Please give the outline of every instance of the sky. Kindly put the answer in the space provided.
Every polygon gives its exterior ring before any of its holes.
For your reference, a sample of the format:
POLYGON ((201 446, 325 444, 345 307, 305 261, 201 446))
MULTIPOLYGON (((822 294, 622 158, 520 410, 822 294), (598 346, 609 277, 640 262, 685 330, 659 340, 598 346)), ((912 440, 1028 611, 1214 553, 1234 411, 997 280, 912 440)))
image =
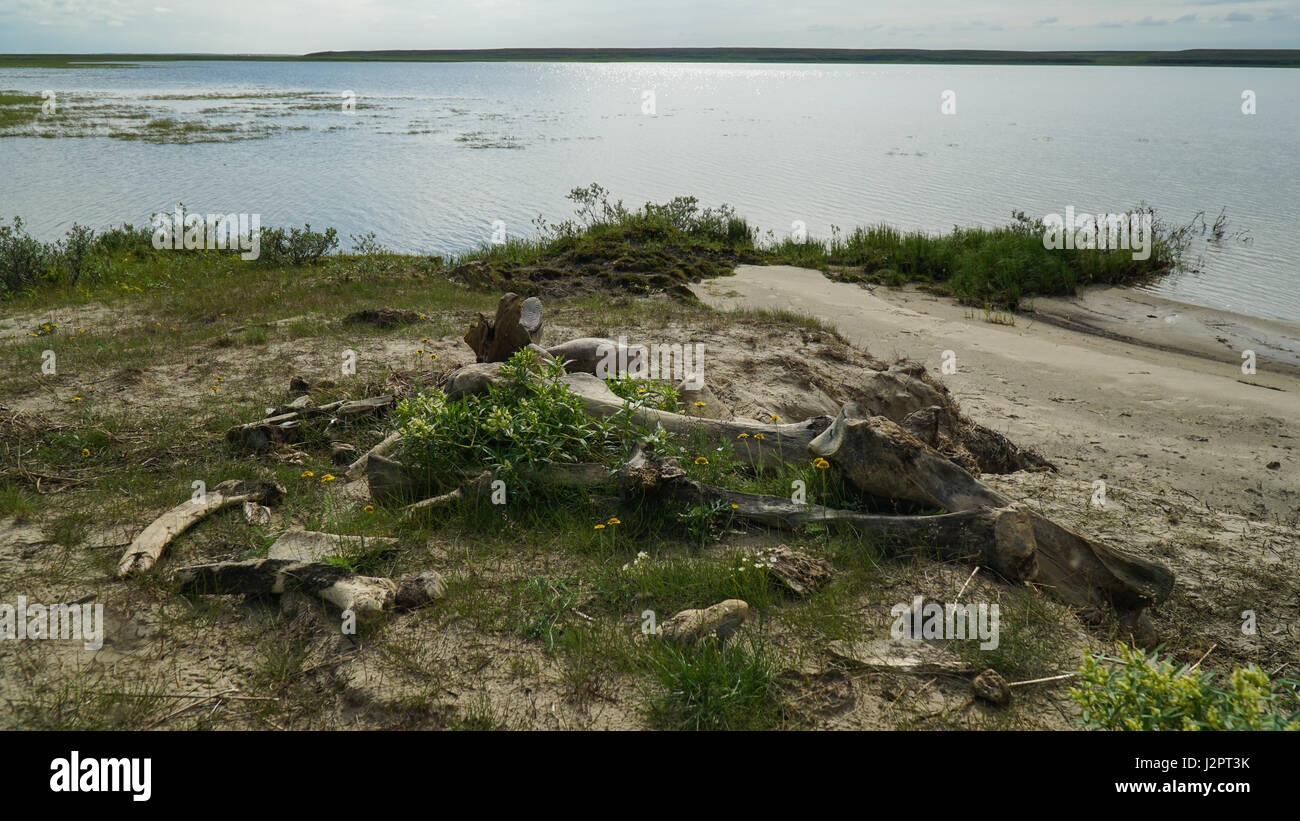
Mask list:
POLYGON ((1033 0, 887 0, 467 0, 214 0, 0 0, 0 53, 173 52, 295 54, 324 50, 528 47, 600 47, 755 46, 874 48, 978 48, 1015 50, 1241 48, 1300 48, 1300 0, 1095 0, 1056 5, 1033 0))

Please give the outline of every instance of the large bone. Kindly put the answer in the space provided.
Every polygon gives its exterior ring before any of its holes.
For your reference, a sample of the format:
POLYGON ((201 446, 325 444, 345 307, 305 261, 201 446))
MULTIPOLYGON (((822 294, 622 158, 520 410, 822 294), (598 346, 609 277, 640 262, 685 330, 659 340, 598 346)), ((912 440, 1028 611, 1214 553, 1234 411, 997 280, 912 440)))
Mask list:
POLYGON ((368 462, 371 456, 385 456, 390 452, 400 443, 401 433, 396 432, 391 434, 349 465, 345 471, 345 478, 350 481, 355 480, 365 475, 368 462))
POLYGON ((598 375, 598 366, 604 365, 605 377, 616 377, 624 374, 619 367, 620 362, 624 363, 629 371, 644 367, 641 360, 649 355, 649 349, 642 345, 620 344, 612 339, 597 337, 585 337, 564 342, 546 349, 549 354, 563 363, 566 372, 598 375))
POLYGON ((362 616, 395 608, 410 609, 424 605, 444 595, 445 588, 440 576, 434 570, 396 580, 358 575, 343 567, 322 562, 304 562, 285 559, 265 558, 246 561, 216 563, 183 568, 175 574, 184 592, 206 594, 279 594, 292 590, 310 593, 339 608, 362 616))
MULTIPOLYGON (((831 426, 812 442, 809 452, 826 459, 859 489, 872 495, 913 500, 955 513, 983 508, 1007 508, 1013 501, 986 485, 884 417, 855 418, 856 408, 847 405, 831 426)), ((1028 511, 1038 555, 1037 583, 1050 587, 1066 602, 1079 606, 1111 604, 1121 616, 1139 616, 1144 608, 1167 597, 1173 586, 1173 574, 1164 566, 1126 554, 1067 529, 1033 511, 1028 511)))
POLYGON ((974 560, 994 569, 1010 581, 1032 580, 1037 572, 1034 535, 1029 510, 1011 503, 998 508, 981 508, 942 515, 920 516, 875 515, 792 502, 788 498, 739 492, 704 484, 688 478, 673 459, 649 457, 639 447, 619 473, 620 488, 625 495, 649 493, 693 504, 722 502, 731 506, 731 515, 777 529, 798 530, 812 524, 826 525, 829 529, 856 532, 877 542, 889 551, 916 550, 918 545, 931 546, 939 557, 957 561, 974 560))
POLYGON ((124 577, 131 573, 142 573, 151 570, 167 547, 174 539, 205 517, 228 506, 250 502, 273 504, 286 493, 284 487, 273 481, 256 481, 228 480, 207 491, 201 504, 191 499, 165 512, 141 532, 128 547, 117 567, 117 577, 124 577))
MULTIPOLYGON (((639 425, 652 429, 659 426, 672 433, 690 436, 702 431, 711 439, 732 441, 737 459, 751 465, 778 465, 784 462, 807 463, 811 458, 807 447, 832 421, 830 417, 816 417, 799 423, 766 423, 744 420, 703 419, 641 406, 630 412, 631 419, 639 425)), ((607 417, 629 412, 630 405, 611 391, 602 379, 583 373, 566 375, 560 379, 584 402, 583 410, 589 415, 607 417)))

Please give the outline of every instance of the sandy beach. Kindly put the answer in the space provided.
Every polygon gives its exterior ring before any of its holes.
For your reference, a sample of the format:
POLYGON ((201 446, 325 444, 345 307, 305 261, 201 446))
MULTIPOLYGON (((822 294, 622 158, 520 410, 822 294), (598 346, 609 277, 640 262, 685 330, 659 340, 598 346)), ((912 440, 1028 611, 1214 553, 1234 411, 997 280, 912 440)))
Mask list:
POLYGON ((1044 453, 1066 476, 1186 494, 1209 508, 1239 513, 1261 521, 1294 522, 1300 514, 1300 443, 1300 377, 1296 365, 1300 326, 1233 315, 1181 304, 1128 289, 1104 289, 1071 299, 1037 299, 1033 306, 1040 316, 1018 314, 1012 326, 987 321, 984 313, 914 289, 869 288, 829 280, 818 271, 784 266, 739 266, 734 277, 713 280, 694 287, 703 302, 724 310, 742 306, 786 309, 816 317, 835 326, 846 338, 883 358, 907 357, 921 361, 952 390, 972 418, 1044 453), (1241 350, 1256 351, 1256 374, 1242 374, 1241 350), (952 351, 956 373, 943 373, 944 351, 952 351))

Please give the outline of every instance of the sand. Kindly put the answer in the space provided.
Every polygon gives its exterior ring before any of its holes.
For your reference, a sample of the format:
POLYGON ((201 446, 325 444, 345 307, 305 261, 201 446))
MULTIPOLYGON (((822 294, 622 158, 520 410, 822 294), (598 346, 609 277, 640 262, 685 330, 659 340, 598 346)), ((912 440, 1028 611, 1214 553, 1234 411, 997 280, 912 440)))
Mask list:
POLYGON ((1254 521, 1296 523, 1300 513, 1300 325, 1249 318, 1178 303, 1127 289, 1103 289, 1072 299, 1035 300, 1034 307, 1042 316, 1016 314, 1013 326, 991 322, 984 313, 920 291, 831 282, 818 271, 786 266, 739 266, 734 277, 698 284, 694 290, 704 302, 723 310, 745 307, 785 309, 814 316, 832 325, 850 340, 882 358, 907 357, 921 361, 945 383, 972 418, 1042 452, 1085 490, 1097 480, 1162 495, 1179 495, 1215 510, 1242 514, 1254 521), (1249 346, 1256 354, 1256 374, 1243 374, 1241 352, 1249 346), (955 373, 943 373, 945 352, 951 352, 955 373))

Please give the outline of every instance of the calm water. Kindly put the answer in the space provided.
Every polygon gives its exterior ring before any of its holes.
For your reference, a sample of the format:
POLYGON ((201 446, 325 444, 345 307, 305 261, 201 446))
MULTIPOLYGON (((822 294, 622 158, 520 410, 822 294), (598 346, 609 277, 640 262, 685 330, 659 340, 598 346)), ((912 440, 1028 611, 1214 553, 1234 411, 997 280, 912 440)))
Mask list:
POLYGON ((706 206, 727 202, 761 228, 785 235, 797 219, 814 235, 875 221, 928 230, 1004 223, 1012 210, 1044 213, 1122 211, 1146 201, 1167 221, 1184 223, 1202 209, 1212 218, 1225 207, 1234 230, 1248 230, 1253 242, 1203 247, 1204 271, 1169 279, 1152 290, 1173 298, 1269 317, 1300 320, 1300 148, 1300 71, 1282 69, 910 66, 837 67, 664 64, 447 64, 188 62, 117 68, 0 70, 0 89, 49 90, 103 106, 104 117, 142 104, 218 120, 250 120, 278 131, 264 139, 185 146, 99 138, 0 138, 0 216, 22 215, 35 235, 54 239, 75 221, 98 227, 146 219, 181 202, 194 211, 260 213, 264 224, 335 225, 342 237, 373 230, 383 244, 405 251, 447 253, 484 243, 497 219, 514 235, 532 235, 531 218, 569 216, 568 190, 597 180, 630 205, 692 193, 706 206), (289 109, 295 98, 149 100, 156 96, 313 92, 319 108, 289 109), (1242 90, 1256 92, 1258 114, 1241 114, 1242 90), (956 91, 956 115, 940 114, 942 91, 956 91), (355 115, 334 102, 345 89, 356 93, 355 115), (643 113, 645 91, 654 90, 655 117, 643 113), (237 111, 198 112, 225 105, 237 111))

